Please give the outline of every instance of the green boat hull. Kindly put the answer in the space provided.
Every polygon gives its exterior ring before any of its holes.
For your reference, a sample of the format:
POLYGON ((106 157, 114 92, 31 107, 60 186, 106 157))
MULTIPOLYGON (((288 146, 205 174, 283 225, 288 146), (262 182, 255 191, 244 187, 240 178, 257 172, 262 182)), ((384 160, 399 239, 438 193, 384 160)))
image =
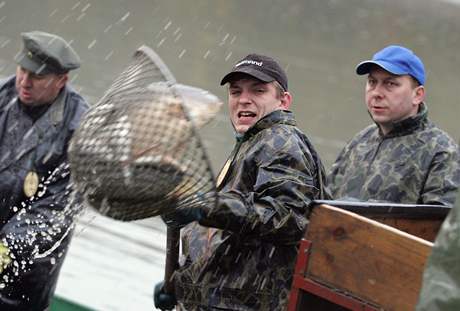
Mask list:
POLYGON ((91 309, 73 302, 64 299, 60 297, 55 296, 52 302, 50 307, 50 311, 96 311, 95 309, 91 309))

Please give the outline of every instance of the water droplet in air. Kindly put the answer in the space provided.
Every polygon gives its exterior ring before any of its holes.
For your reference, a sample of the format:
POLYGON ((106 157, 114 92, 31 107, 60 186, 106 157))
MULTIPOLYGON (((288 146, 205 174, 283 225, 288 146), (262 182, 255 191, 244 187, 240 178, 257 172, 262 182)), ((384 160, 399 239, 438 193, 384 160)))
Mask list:
POLYGON ((96 44, 97 40, 93 40, 88 46, 88 49, 90 49, 96 44))

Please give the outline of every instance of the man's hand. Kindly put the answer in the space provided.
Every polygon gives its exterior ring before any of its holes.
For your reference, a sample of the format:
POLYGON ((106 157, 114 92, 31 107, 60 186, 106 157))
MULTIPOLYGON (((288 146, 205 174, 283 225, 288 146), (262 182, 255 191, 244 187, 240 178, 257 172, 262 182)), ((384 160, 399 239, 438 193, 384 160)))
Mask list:
POLYGON ((2 243, 0 243, 0 273, 2 273, 5 268, 10 264, 12 260, 10 256, 9 257, 10 252, 9 248, 2 243))
POLYGON ((157 308, 161 310, 173 310, 177 303, 177 302, 176 298, 174 294, 168 294, 164 292, 164 287, 163 289, 164 281, 163 281, 156 284, 154 290, 154 302, 155 308, 157 308))

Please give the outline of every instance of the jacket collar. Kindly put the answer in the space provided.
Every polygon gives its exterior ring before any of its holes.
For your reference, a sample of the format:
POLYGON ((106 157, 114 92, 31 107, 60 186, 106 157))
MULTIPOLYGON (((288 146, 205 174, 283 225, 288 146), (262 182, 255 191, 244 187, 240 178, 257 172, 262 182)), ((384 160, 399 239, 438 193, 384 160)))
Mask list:
POLYGON ((49 116, 51 123, 55 126, 59 123, 61 123, 64 117, 64 109, 66 96, 68 92, 67 87, 68 86, 64 86, 60 92, 58 96, 54 101, 49 110, 49 116))
POLYGON ((428 109, 426 103, 421 103, 420 106, 419 112, 415 115, 405 119, 397 122, 393 122, 393 128, 387 135, 383 135, 383 134, 378 125, 379 129, 379 135, 386 138, 402 136, 407 135, 412 133, 419 128, 425 125, 427 121, 428 109))
POLYGON ((15 161, 18 161, 31 150, 37 147, 45 138, 56 134, 56 131, 58 131, 58 125, 63 119, 64 115, 65 97, 68 89, 64 88, 55 100, 47 111, 35 122, 30 130, 30 134, 23 138, 18 149, 21 152, 15 156, 15 161))

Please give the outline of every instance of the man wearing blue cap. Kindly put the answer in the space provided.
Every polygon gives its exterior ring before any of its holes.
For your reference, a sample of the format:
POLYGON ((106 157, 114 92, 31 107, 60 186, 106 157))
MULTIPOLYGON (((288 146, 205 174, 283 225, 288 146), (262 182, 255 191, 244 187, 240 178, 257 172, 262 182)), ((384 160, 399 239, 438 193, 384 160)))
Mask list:
POLYGON ((427 106, 425 102, 425 72, 423 63, 412 51, 404 47, 391 45, 376 53, 371 60, 361 62, 356 68, 357 75, 368 75, 365 91, 365 99, 368 111, 375 124, 369 126, 355 136, 340 153, 328 176, 332 194, 335 199, 346 199, 368 201, 379 201, 400 203, 453 205, 460 180, 459 155, 458 146, 451 137, 432 123, 427 117, 427 106))
POLYGON ((68 43, 58 36, 44 32, 34 31, 22 34, 23 48, 16 58, 17 65, 16 74, 0 82, 0 276, 1 280, 0 297, 0 310, 34 311, 42 311, 48 308, 66 252, 71 235, 73 218, 80 206, 73 199, 69 186, 70 178, 67 160, 67 149, 69 141, 88 105, 84 99, 67 84, 69 71, 78 68, 80 64, 78 56, 68 43))

